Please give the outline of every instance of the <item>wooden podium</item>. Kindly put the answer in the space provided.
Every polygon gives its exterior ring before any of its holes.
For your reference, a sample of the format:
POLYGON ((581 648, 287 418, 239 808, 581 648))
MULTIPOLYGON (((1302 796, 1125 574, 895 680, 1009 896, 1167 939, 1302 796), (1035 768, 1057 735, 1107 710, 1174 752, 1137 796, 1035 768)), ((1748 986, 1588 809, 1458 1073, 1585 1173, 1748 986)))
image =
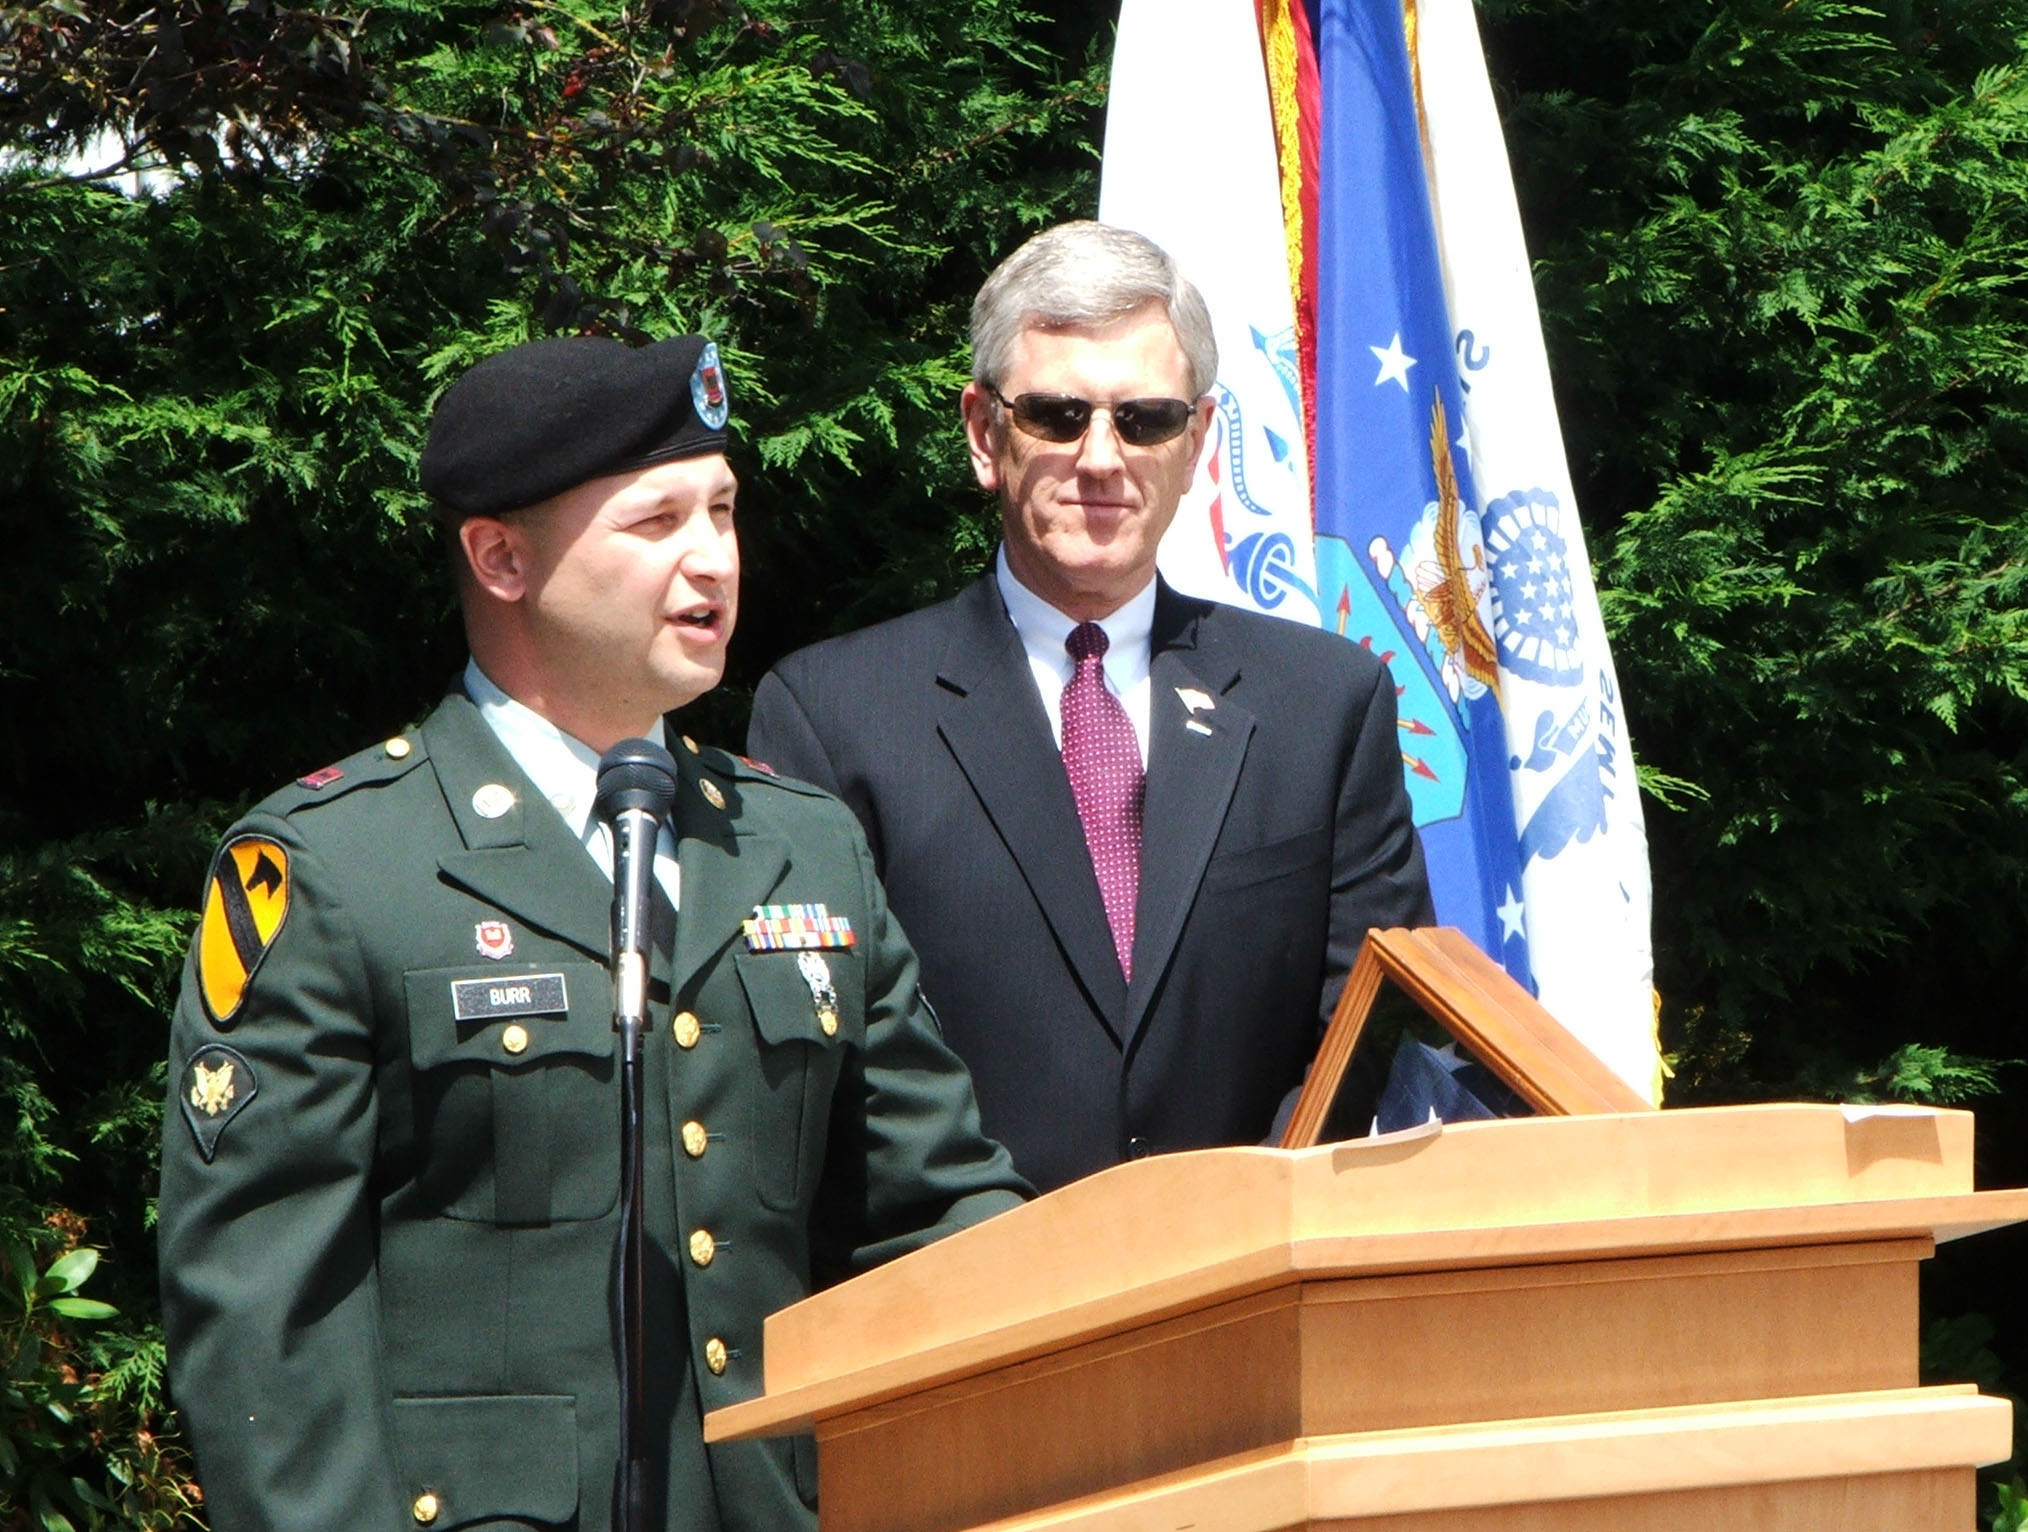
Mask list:
POLYGON ((765 1396, 711 1414, 709 1441, 815 1429, 825 1532, 1042 1532, 1267 1532, 1314 1525, 1369 1532, 1709 1532, 1971 1532, 1977 1467, 2010 1454, 2011 1406, 1966 1387, 1917 1387, 1917 1267, 1938 1242, 2028 1218, 2028 1191, 1973 1192, 1971 1115, 1919 1109, 1784 1105, 1481 1122, 1303 1150, 1223 1149, 1159 1157, 1114 1168, 776 1314, 765 1323, 765 1396))

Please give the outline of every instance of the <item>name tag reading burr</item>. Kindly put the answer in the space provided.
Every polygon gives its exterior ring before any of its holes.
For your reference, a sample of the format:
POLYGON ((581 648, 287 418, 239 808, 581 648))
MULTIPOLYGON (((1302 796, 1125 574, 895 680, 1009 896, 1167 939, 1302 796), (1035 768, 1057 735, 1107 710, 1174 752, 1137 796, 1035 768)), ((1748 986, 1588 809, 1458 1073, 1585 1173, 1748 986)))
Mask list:
POLYGON ((506 1016, 563 1015, 568 1013, 566 980, 562 972, 457 981, 451 983, 455 1019, 460 1022, 491 1019, 506 1016))

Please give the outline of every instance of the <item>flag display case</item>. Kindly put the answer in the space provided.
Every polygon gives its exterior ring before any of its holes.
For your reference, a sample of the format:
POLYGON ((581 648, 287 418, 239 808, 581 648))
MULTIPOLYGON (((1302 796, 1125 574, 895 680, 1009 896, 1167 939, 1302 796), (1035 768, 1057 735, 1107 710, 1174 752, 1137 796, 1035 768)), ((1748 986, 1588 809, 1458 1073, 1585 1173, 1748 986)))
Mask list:
POLYGON ((1321 1141, 1334 1112, 1346 1074, 1383 986, 1391 983, 1536 1113, 1555 1115, 1649 1110, 1648 1101, 1605 1065, 1458 929, 1434 927, 1371 931, 1348 976, 1330 1024, 1279 1143, 1282 1148, 1308 1148, 1321 1141))

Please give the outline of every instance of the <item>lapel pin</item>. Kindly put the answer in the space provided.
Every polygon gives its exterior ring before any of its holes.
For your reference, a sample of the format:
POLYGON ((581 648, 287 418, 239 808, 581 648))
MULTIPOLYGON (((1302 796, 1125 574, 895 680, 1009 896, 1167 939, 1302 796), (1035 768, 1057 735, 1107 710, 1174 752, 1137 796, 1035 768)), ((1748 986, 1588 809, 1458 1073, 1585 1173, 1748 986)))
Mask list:
POLYGON ((500 783, 487 783, 476 790, 471 801, 474 812, 484 819, 497 819, 505 816, 514 805, 515 797, 511 789, 500 783))
POLYGON ((503 960, 513 954, 514 946, 511 930, 503 920, 484 920, 475 925, 475 943, 479 955, 496 960, 503 960))
POLYGON ((1210 736, 1214 732, 1210 726, 1193 717, 1186 720, 1186 727, 1193 732, 1205 736, 1210 736))
POLYGON ((1182 687, 1177 687, 1176 692, 1190 714, 1202 711, 1212 711, 1216 707, 1213 698, 1201 689, 1182 687))
POLYGON ((714 782, 708 778, 702 778, 699 783, 700 793, 714 809, 724 809, 726 801, 722 792, 714 782))

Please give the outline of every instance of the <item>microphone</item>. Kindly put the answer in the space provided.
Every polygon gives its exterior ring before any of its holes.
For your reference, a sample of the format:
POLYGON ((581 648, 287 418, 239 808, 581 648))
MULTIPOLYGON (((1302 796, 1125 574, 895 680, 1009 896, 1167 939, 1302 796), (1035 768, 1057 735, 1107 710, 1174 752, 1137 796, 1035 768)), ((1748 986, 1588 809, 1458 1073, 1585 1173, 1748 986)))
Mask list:
POLYGON ((615 1018, 625 1032, 628 1023, 645 1026, 650 930, 650 897, 659 828, 673 808, 676 791, 676 765, 668 751, 658 744, 639 738, 621 741, 603 754, 598 767, 594 812, 611 828, 613 844, 613 899, 611 925, 615 991, 615 1018))
POLYGON ((614 1024, 620 1035, 620 1123, 621 1179, 613 1298, 620 1339, 617 1379, 622 1403, 612 1522, 616 1532, 642 1532, 645 1526, 644 1253, 642 1082, 642 1040, 646 1028, 652 879, 659 829, 675 805, 676 765, 666 748, 644 739, 628 739, 606 751, 598 766, 594 812, 610 826, 613 840, 612 968, 614 988, 614 1024))

